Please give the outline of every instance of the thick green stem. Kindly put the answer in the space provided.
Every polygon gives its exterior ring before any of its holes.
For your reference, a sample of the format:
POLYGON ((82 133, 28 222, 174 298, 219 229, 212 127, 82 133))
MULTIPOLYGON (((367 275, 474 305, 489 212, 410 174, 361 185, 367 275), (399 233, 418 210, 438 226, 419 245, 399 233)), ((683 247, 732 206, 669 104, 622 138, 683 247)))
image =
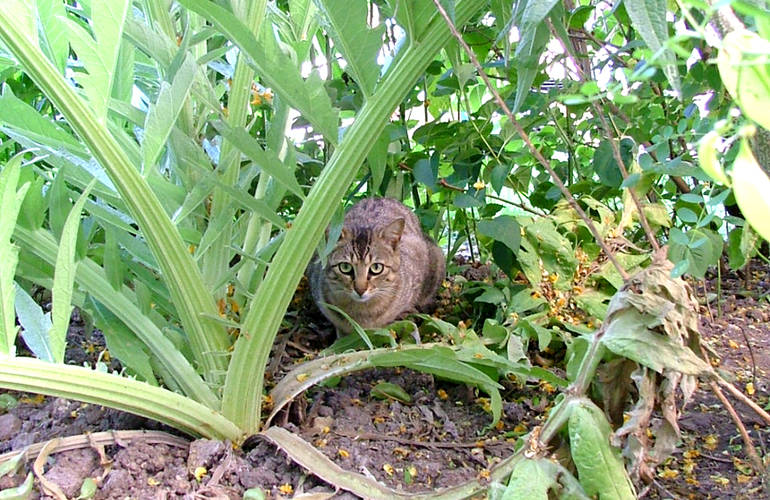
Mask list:
MULTIPOLYGON (((240 53, 231 84, 227 107, 227 124, 234 128, 245 128, 251 96, 251 90, 255 75, 254 70, 249 66, 247 55, 240 53)), ((232 238, 232 225, 228 225, 220 236, 222 244, 212 246, 211 250, 205 255, 202 268, 205 283, 222 283, 222 278, 228 271, 231 257, 230 242, 232 238)), ((232 2, 235 15, 245 17, 245 24, 257 39, 265 16, 266 0, 259 0, 250 2, 232 2)), ((221 180, 227 186, 235 186, 240 170, 240 154, 230 141, 224 141, 221 149, 219 170, 223 173, 221 180)), ((230 195, 224 189, 214 189, 212 197, 211 220, 216 219, 222 211, 233 211, 230 195)), ((212 226, 209 230, 219 230, 212 226)))
MULTIPOLYGON (((296 287, 320 237, 344 194, 374 143, 384 128, 389 117, 423 72, 434 56, 449 41, 450 35, 442 20, 435 15, 418 42, 413 40, 393 65, 373 96, 367 101, 312 189, 275 257, 265 278, 249 306, 228 372, 224 390, 222 412, 249 433, 258 430, 261 414, 260 405, 264 382, 263 377, 271 346, 296 287)), ((481 3, 470 0, 459 0, 456 5, 456 19, 459 24, 466 22, 472 14, 482 7, 481 3)))
POLYGON ((122 410, 159 421, 193 435, 216 439, 229 439, 236 442, 243 437, 239 428, 216 411, 179 394, 135 380, 78 366, 48 363, 32 358, 0 356, 0 387, 21 391, 38 393, 104 405, 122 410))

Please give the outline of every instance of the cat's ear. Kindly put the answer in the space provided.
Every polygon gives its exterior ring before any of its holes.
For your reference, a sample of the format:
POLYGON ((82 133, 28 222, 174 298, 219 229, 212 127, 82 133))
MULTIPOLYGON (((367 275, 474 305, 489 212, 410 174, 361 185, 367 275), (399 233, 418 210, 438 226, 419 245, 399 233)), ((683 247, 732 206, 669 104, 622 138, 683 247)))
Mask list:
POLYGON ((379 236, 391 246, 391 248, 395 249, 400 241, 403 231, 405 223, 405 218, 398 218, 379 230, 379 236))

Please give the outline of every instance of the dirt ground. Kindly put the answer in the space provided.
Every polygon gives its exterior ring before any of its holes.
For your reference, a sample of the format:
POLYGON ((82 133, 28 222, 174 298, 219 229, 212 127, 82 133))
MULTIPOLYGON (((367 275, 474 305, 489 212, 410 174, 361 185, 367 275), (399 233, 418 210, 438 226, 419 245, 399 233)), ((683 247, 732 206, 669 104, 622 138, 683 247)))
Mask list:
MULTIPOLYGON (((315 387, 276 423, 305 438, 342 467, 372 476, 390 487, 421 493, 484 477, 492 466, 513 452, 515 440, 537 425, 553 396, 536 387, 507 386, 502 423, 483 434, 491 419, 484 400, 474 390, 436 380, 431 376, 400 369, 379 369, 344 377, 336 387, 315 387), (371 388, 381 380, 397 384, 411 396, 410 403, 372 398, 371 388)), ((259 438, 247 449, 235 449, 228 443, 114 434, 113 444, 86 443, 82 448, 50 454, 44 466, 44 477, 58 485, 67 498, 78 497, 85 478, 93 478, 98 486, 92 498, 104 499, 215 498, 241 498, 249 488, 259 488, 272 498, 289 498, 302 493, 317 493, 319 498, 356 498, 332 487, 292 463, 279 449, 259 438)), ((658 468, 658 477, 652 484, 640 487, 640 498, 770 498, 751 468, 742 441, 724 406, 707 388, 701 387, 679 421, 684 435, 675 455, 658 468)), ((722 278, 721 305, 717 306, 715 279, 694 283, 702 303, 701 333, 720 357, 720 370, 764 409, 770 407, 768 373, 770 369, 770 268, 755 262, 748 275, 729 274, 722 278)), ((111 430, 173 430, 127 413, 67 400, 8 392, 0 394, 0 454, 54 438, 111 430)), ((71 332, 73 346, 67 354, 71 363, 92 362, 104 346, 98 333, 88 339, 77 321, 71 332)), ((767 465, 770 428, 749 409, 737 403, 735 407, 767 465)), ((317 347, 318 336, 299 328, 286 337, 283 366, 317 347)), ((20 484, 25 473, 0 479, 0 489, 20 484)), ((55 498, 42 493, 37 478, 35 498, 55 498)))

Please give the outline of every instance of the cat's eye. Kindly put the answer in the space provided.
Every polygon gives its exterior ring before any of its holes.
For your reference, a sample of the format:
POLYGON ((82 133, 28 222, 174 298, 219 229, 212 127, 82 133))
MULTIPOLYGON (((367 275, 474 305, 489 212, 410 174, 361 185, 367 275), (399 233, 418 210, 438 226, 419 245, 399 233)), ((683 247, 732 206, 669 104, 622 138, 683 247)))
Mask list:
POLYGON ((350 263, 346 262, 342 262, 337 265, 340 272, 347 275, 352 275, 353 273, 353 267, 350 263))
POLYGON ((371 264, 369 268, 369 272, 373 275, 377 275, 382 273, 384 270, 384 266, 382 263, 376 262, 371 264))

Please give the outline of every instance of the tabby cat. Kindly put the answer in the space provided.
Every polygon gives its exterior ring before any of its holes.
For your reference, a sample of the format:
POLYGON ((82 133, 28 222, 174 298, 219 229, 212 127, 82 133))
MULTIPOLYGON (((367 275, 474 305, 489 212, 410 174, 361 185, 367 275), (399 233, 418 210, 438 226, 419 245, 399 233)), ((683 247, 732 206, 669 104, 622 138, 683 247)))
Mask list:
POLYGON ((337 328, 339 332, 348 333, 353 329, 346 319, 325 307, 324 302, 337 306, 364 328, 384 326, 410 313, 424 311, 431 306, 439 284, 443 281, 445 272, 445 257, 440 249, 421 229, 418 219, 411 210, 397 200, 386 198, 363 199, 354 205, 345 217, 340 238, 329 256, 325 268, 316 260, 310 267, 310 281, 313 298, 322 312, 337 328))

